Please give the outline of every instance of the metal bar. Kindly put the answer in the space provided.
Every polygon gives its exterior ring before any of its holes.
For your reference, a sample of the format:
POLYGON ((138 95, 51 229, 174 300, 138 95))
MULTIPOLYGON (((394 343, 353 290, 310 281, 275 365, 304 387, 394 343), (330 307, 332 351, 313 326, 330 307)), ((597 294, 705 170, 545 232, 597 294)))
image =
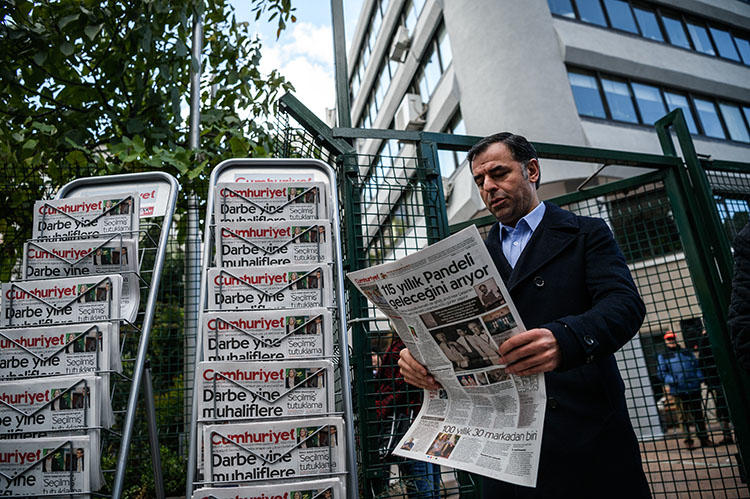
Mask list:
POLYGON ((344 13, 342 0, 331 0, 331 9, 333 38, 334 58, 334 67, 336 88, 338 124, 344 127, 351 127, 351 118, 349 94, 345 28, 344 21, 344 13))
POLYGON ((423 184, 423 201, 425 205, 426 225, 428 237, 428 244, 432 244, 450 235, 450 231, 440 170, 437 144, 423 139, 418 146, 423 165, 418 167, 418 172, 424 175, 423 184), (426 187, 431 184, 435 192, 426 187), (434 224, 430 224, 430 217, 434 219, 434 224))
POLYGON ((421 140, 422 132, 385 129, 377 129, 369 128, 365 129, 334 127, 332 131, 333 136, 337 138, 350 138, 373 139, 394 139, 404 141, 412 141, 416 142, 421 140))
POLYGON ((166 211, 162 224, 157 253, 156 252, 150 290, 145 308, 141 335, 132 378, 133 382, 130 390, 126 415, 113 487, 113 498, 118 499, 122 493, 129 450, 129 446, 132 436, 139 391, 142 379, 150 333, 153 322, 157 296, 163 267, 166 255, 167 244, 177 200, 177 193, 180 189, 179 185, 174 177, 164 172, 147 172, 128 174, 85 178, 72 181, 62 187, 57 194, 56 198, 61 199, 71 192, 80 187, 94 185, 106 185, 131 183, 135 185, 152 181, 167 182, 170 186, 170 193, 166 211))
POLYGON ((718 160, 702 159, 699 161, 704 170, 713 170, 742 173, 750 173, 750 163, 718 160))
POLYGON ((334 137, 330 128, 305 106, 291 93, 285 93, 279 100, 279 108, 289 114, 296 120, 313 136, 315 140, 325 144, 335 155, 355 152, 353 147, 345 141, 334 137))
POLYGON ((144 372, 143 385, 148 428, 153 471, 154 473, 154 482, 156 497, 158 499, 165 499, 164 483, 160 455, 160 448, 158 439, 158 435, 152 379, 150 366, 147 366, 144 372))

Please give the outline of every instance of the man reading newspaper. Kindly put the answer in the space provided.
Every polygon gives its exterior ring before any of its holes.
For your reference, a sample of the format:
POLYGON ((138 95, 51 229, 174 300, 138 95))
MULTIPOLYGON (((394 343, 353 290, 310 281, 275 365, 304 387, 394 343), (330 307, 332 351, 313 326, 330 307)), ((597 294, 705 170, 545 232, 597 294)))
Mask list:
MULTIPOLYGON (((469 151, 468 157, 476 185, 485 204, 498 220, 485 242, 527 329, 500 344, 499 353, 508 373, 521 376, 544 373, 548 398, 536 489, 484 478, 483 496, 489 498, 566 497, 651 497, 642 467, 638 444, 628 416, 624 395, 624 386, 613 356, 636 332, 643 321, 645 310, 624 259, 609 229, 602 220, 578 216, 547 203, 540 203, 536 191, 540 178, 540 167, 534 147, 523 137, 505 132, 484 138, 469 151)), ((399 365, 406 382, 432 390, 440 388, 427 369, 416 361, 407 348, 400 353, 399 365)))

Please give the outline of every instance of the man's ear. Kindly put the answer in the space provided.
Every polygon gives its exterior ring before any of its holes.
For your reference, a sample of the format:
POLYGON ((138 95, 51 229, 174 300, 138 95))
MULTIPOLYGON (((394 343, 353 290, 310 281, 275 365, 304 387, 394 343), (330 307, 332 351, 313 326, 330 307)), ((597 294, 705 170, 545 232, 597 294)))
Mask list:
POLYGON ((540 177, 540 169, 538 159, 533 158, 528 161, 526 167, 527 169, 529 180, 532 183, 536 184, 540 177))

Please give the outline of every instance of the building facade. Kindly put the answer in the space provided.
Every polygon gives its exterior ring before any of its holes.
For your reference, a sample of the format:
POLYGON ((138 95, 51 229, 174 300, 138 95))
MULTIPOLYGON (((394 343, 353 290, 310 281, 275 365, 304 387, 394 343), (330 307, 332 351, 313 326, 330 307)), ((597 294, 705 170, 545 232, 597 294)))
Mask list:
MULTIPOLYGON (((505 130, 521 133, 534 141, 661 154, 653 122, 674 108, 683 108, 698 154, 724 160, 750 161, 750 3, 738 0, 524 0, 364 0, 348 55, 352 123, 355 127, 429 130, 481 136, 505 130)), ((440 160, 451 224, 485 213, 462 154, 443 150, 440 160)), ((599 166, 543 160, 541 198, 546 198, 572 191, 599 166)), ((357 145, 360 153, 387 156, 408 155, 399 142, 368 140, 357 145)), ((594 183, 642 173, 635 168, 607 167, 594 183)))

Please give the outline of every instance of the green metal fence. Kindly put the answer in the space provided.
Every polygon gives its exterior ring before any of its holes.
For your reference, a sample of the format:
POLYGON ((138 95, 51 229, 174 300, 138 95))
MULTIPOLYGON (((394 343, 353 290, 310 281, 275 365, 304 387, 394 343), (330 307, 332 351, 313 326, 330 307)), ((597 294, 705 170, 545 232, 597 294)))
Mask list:
MULTIPOLYGON (((545 159, 639 168, 651 172, 550 200, 570 211, 607 220, 627 260, 647 308, 647 315, 639 334, 616 355, 627 389, 627 400, 632 422, 640 441, 645 470, 654 496, 692 495, 746 497, 750 492, 744 479, 750 457, 748 426, 748 378, 733 366, 725 318, 731 266, 730 240, 748 219, 750 192, 750 164, 698 161, 680 115, 673 112, 657 126, 665 155, 657 155, 535 143, 544 167, 545 159), (671 330, 697 356, 705 375, 701 405, 681 408, 678 401, 666 395, 657 371, 658 355, 665 351, 663 333, 671 330), (702 418, 714 445, 691 448, 687 440, 702 418), (672 134, 676 135, 685 159, 676 157, 672 134)), ((347 270, 352 270, 399 258, 468 225, 448 227, 439 168, 439 150, 467 150, 479 137, 382 130, 331 129, 309 115, 303 105, 287 95, 283 100, 278 130, 294 129, 293 137, 308 150, 311 143, 339 172, 347 270), (346 139, 399 140, 399 155, 359 155, 346 139)), ((361 494, 365 497, 397 497, 414 490, 417 481, 434 478, 422 471, 416 475, 404 461, 388 455, 420 397, 394 375, 398 344, 389 327, 361 295, 349 289, 348 302, 357 408, 361 494)), ((438 477, 445 494, 469 497, 479 492, 470 475, 442 469, 438 477)), ((470 221, 486 232, 494 221, 491 217, 470 221)))

